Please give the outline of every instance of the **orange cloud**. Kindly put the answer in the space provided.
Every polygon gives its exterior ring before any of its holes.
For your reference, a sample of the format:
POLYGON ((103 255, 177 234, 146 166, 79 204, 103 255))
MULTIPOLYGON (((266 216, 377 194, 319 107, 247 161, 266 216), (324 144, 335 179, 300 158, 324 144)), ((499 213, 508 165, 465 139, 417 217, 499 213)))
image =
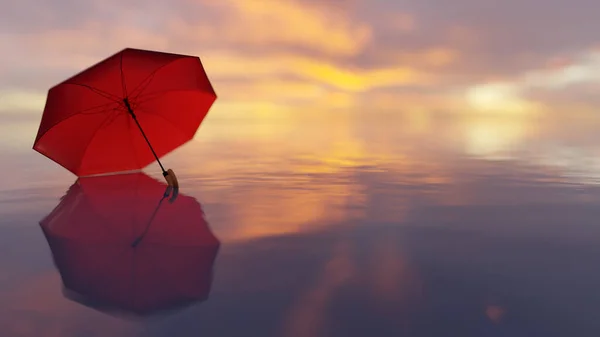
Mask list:
POLYGON ((256 80, 249 83, 248 82, 232 81, 232 83, 227 83, 227 90, 224 94, 223 98, 228 97, 234 98, 237 100, 250 101, 263 100, 267 98, 288 103, 291 101, 298 102, 298 101, 315 100, 319 99, 326 94, 326 89, 321 85, 315 82, 294 80, 284 80, 275 78, 275 79, 256 80))
POLYGON ((335 88, 352 92, 362 92, 376 88, 409 85, 424 85, 433 83, 434 79, 432 75, 421 72, 408 66, 402 66, 380 69, 355 69, 345 68, 313 58, 289 55, 270 55, 259 58, 249 58, 242 55, 231 53, 207 53, 203 59, 215 78, 224 77, 231 78, 258 79, 277 76, 292 76, 330 86, 335 88))
MULTIPOLYGON (((192 29, 181 21, 173 21, 165 33, 155 34, 140 27, 117 24, 108 27, 97 22, 91 22, 76 30, 52 30, 39 34, 23 35, 20 40, 30 54, 43 52, 45 56, 35 67, 63 69, 66 77, 97 62, 115 51, 128 46, 162 50, 199 55, 206 67, 210 78, 216 83, 216 88, 222 96, 240 101, 259 97, 260 101, 295 99, 320 100, 324 95, 336 99, 336 106, 347 106, 350 102, 346 93, 360 93, 379 88, 413 85, 429 85, 435 83, 435 76, 421 71, 408 62, 400 62, 393 66, 378 68, 361 68, 345 66, 322 57, 305 55, 298 53, 269 51, 269 44, 280 42, 293 46, 322 48, 321 52, 345 54, 358 51, 364 43, 360 30, 348 17, 341 16, 330 18, 315 8, 288 1, 266 6, 252 6, 248 3, 230 0, 222 5, 234 14, 225 16, 225 22, 214 26, 203 24, 192 29), (266 48, 258 55, 248 55, 239 47, 245 45, 237 39, 247 39, 246 43, 266 48), (211 39, 225 39, 221 48, 206 49, 203 44, 211 39), (235 84, 220 90, 218 83, 223 80, 254 81, 235 84), (270 20, 282 20, 286 22, 273 22, 262 25, 270 20), (199 44, 188 43, 190 38, 199 44), (281 80, 291 77, 295 80, 281 80), (272 29, 279 26, 288 28, 272 29), (227 20, 233 21, 229 26, 227 20), (309 22, 306 26, 302 20, 309 22)), ((449 50, 428 50, 425 54, 414 56, 435 64, 448 63, 454 56, 449 50)), ((55 78, 52 84, 63 79, 55 78)))
POLYGON ((371 27, 364 23, 358 23, 352 18, 326 7, 311 6, 301 2, 286 0, 253 2, 242 0, 224 0, 219 2, 213 1, 204 2, 205 5, 226 12, 218 24, 214 25, 204 22, 186 23, 174 18, 169 25, 171 30, 183 36, 188 35, 195 35, 198 41, 214 41, 226 44, 234 44, 239 47, 248 46, 272 48, 279 45, 301 47, 317 51, 329 55, 340 55, 344 56, 355 55, 369 42, 372 31, 371 27))

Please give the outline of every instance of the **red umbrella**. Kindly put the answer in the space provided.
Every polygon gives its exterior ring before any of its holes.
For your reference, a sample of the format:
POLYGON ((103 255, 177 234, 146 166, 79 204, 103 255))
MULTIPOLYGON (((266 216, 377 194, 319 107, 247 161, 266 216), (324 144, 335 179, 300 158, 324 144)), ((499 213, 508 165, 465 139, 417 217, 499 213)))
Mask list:
POLYGON ((62 278, 66 297, 88 306, 110 312, 124 312, 142 315, 150 314, 204 300, 209 295, 212 279, 212 269, 220 244, 209 228, 200 205, 194 198, 178 194, 165 185, 142 173, 81 178, 72 186, 56 208, 39 223, 51 249, 55 264, 62 278))
POLYGON ((33 148, 78 176, 84 176, 142 169, 156 159, 168 181, 172 178, 160 162, 159 158, 192 139, 217 97, 198 57, 127 48, 59 84, 49 90, 44 111, 33 148))

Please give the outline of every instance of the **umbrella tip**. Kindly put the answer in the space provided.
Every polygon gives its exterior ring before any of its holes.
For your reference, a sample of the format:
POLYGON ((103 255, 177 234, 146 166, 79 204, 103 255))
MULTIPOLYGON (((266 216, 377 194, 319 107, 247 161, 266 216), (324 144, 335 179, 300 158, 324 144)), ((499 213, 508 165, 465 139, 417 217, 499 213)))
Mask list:
POLYGON ((165 174, 163 174, 169 186, 171 186, 177 189, 179 186, 177 178, 173 170, 172 169, 168 169, 165 174))

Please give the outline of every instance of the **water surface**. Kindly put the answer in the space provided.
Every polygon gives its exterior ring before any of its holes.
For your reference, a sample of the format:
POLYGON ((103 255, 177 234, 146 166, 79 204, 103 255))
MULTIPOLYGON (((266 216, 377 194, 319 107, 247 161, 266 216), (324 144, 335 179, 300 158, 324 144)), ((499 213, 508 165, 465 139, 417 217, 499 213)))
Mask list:
MULTIPOLYGON (((195 289, 193 284, 206 286, 191 303, 152 315, 132 315, 98 304, 111 301, 107 292, 96 291, 93 299, 70 296, 64 285, 95 259, 107 259, 99 248, 88 253, 63 253, 86 262, 70 266, 70 275, 60 274, 57 251, 40 224, 66 197, 76 178, 35 152, 19 133, 35 132, 35 120, 12 120, 3 124, 5 160, 0 168, 12 175, 0 189, 0 328, 4 336, 526 336, 597 336, 600 332, 600 268, 597 263, 600 252, 600 191, 596 172, 595 147, 588 136, 568 137, 552 128, 516 135, 524 127, 511 121, 485 120, 458 121, 440 117, 423 124, 401 117, 350 115, 322 118, 209 119, 194 141, 164 159, 166 166, 176 169, 181 184, 180 197, 170 207, 182 200, 195 200, 204 214, 178 210, 193 223, 203 223, 220 244, 214 258, 186 268, 193 271, 176 277, 180 280, 196 277, 196 283, 174 286, 169 278, 153 283, 151 291, 144 293, 141 287, 126 288, 116 281, 109 286, 108 271, 95 277, 105 277, 106 288, 127 298, 135 289, 138 303, 151 303, 151 294, 171 295, 165 289, 195 289)), ((144 170, 155 181, 142 197, 119 203, 120 196, 107 197, 106 191, 72 199, 103 198, 94 212, 74 202, 62 202, 64 222, 68 224, 74 212, 109 214, 105 221, 113 227, 117 221, 136 224, 126 238, 138 238, 165 190, 156 166, 144 170), (128 222, 114 215, 127 210, 138 199, 137 220, 128 222)), ((158 238, 168 235, 173 218, 159 216, 151 229, 164 228, 158 238)), ((148 248, 159 259, 169 255, 156 248, 148 248)), ((188 255, 173 255, 176 261, 196 261, 188 255)), ((89 241, 103 236, 86 232, 89 241)), ((80 223, 102 222, 92 217, 80 223)), ((147 276, 146 281, 155 281, 159 276, 147 276)))

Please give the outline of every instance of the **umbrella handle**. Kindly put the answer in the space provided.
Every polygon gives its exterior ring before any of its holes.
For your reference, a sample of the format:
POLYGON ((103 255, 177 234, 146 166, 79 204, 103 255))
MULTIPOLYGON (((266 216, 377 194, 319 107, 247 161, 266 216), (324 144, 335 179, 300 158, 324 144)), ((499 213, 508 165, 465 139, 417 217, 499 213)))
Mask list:
POLYGON ((169 186, 174 186, 172 187, 178 188, 179 186, 177 178, 175 174, 172 169, 168 169, 167 171, 163 173, 163 175, 169 186))
POLYGON ((176 199, 178 195, 178 187, 175 187, 168 185, 163 195, 163 199, 168 197, 171 196, 171 197, 168 201, 171 203, 173 203, 176 199))

